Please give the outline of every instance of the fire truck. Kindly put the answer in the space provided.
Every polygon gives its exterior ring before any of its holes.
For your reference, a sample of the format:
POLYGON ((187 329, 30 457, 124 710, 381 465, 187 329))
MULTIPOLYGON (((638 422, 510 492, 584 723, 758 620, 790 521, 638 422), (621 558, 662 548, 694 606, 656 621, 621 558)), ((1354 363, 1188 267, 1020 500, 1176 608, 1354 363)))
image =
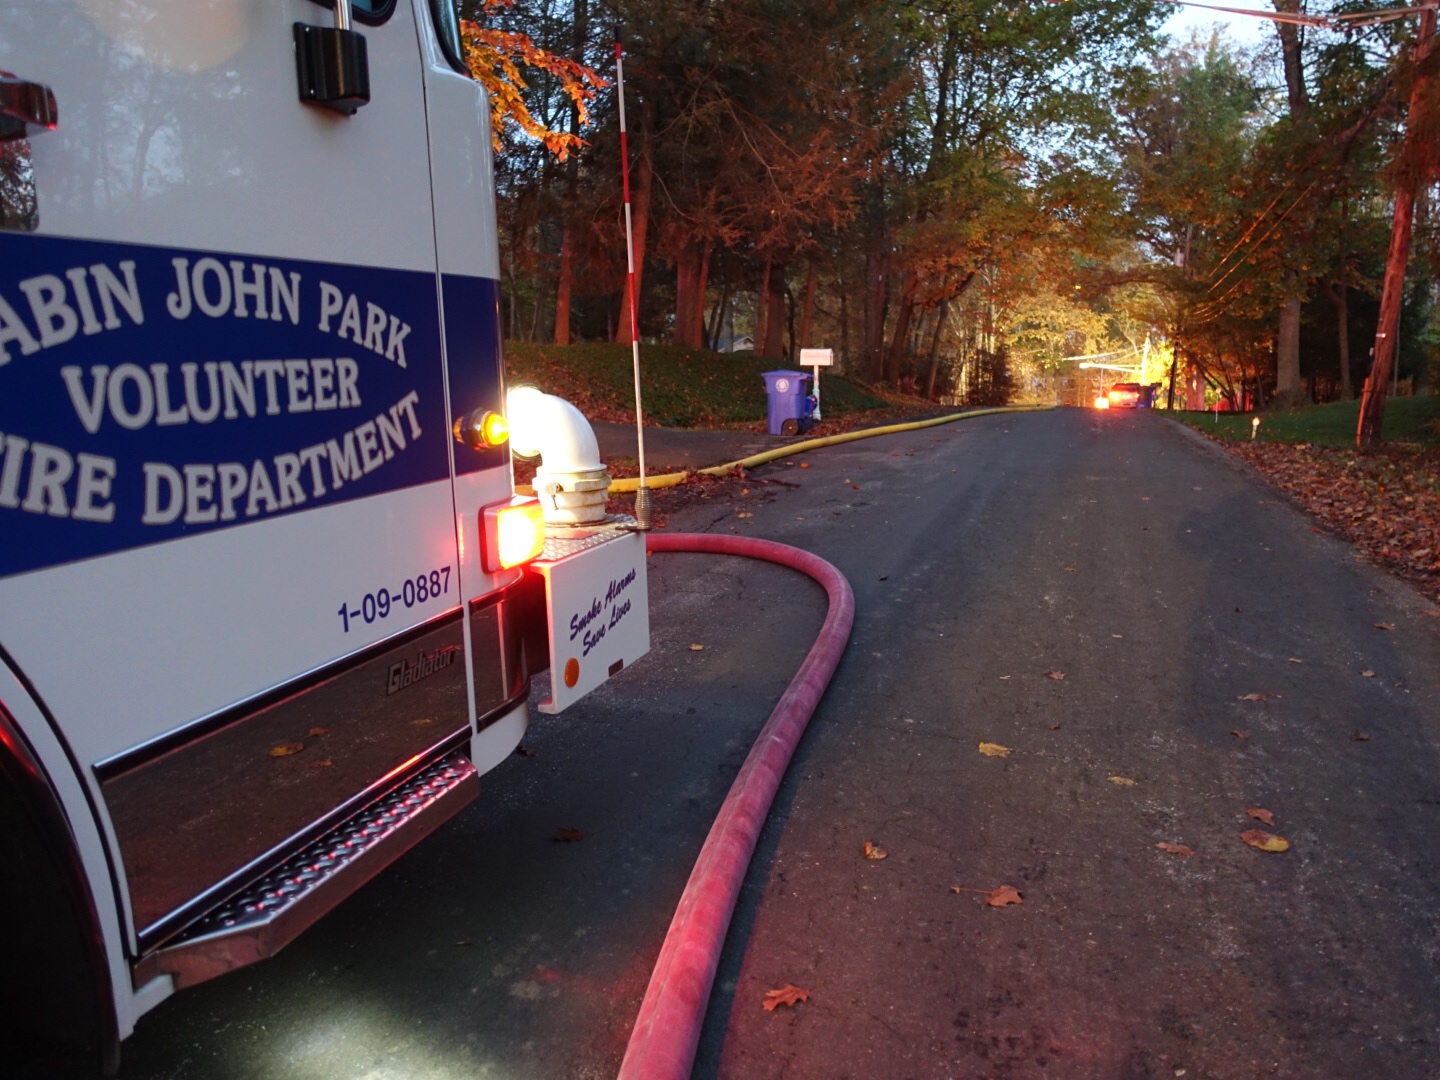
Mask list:
POLYGON ((136 1019, 174 992, 271 955, 478 795, 479 776, 511 755, 526 731, 531 677, 552 668, 542 712, 562 709, 645 653, 649 640, 643 536, 604 508, 609 481, 588 424, 570 404, 530 388, 506 388, 488 100, 464 66, 454 0, 239 0, 192 5, 164 0, 32 0, 0 7, 0 925, 7 961, 0 1006, 6 1048, 69 1046, 111 1072, 136 1019), (541 458, 532 498, 515 495, 511 454, 541 458))

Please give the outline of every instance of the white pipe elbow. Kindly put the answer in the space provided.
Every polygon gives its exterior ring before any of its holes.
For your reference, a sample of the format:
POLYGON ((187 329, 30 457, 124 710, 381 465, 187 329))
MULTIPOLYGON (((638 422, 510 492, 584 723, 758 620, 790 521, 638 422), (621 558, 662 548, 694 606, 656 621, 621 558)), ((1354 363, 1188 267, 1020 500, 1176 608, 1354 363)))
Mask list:
POLYGON ((506 405, 511 451, 524 459, 540 456, 547 473, 585 473, 603 469, 594 432, 586 418, 573 404, 561 398, 530 387, 516 387, 508 391, 506 405))

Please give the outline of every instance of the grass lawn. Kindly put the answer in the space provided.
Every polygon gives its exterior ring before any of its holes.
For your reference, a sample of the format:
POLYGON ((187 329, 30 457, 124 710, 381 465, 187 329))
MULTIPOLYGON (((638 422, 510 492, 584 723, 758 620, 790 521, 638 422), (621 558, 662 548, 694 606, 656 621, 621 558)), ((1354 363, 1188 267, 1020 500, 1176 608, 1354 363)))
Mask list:
MULTIPOLYGON (((1360 403, 1356 400, 1316 405, 1290 410, 1255 413, 1206 413, 1175 411, 1171 416, 1205 433, 1231 441, 1250 441, 1253 418, 1258 415, 1261 421, 1256 440, 1289 443, 1307 443, 1320 446, 1354 446, 1360 403)), ((1383 436, 1386 442, 1429 449, 1440 446, 1440 432, 1434 423, 1440 419, 1440 397, 1391 397, 1386 402, 1383 436)))
MULTIPOLYGON (((761 372, 787 367, 782 361, 747 352, 731 354, 666 345, 641 344, 643 406, 647 421, 670 428, 749 423, 765 420, 766 398, 761 372)), ((633 417, 632 351, 629 346, 607 343, 586 343, 564 346, 509 341, 504 345, 510 385, 531 385, 569 399, 591 418, 621 420, 633 417)), ((886 402, 870 396, 842 378, 823 371, 820 378, 822 407, 826 416, 866 411, 886 407, 886 402)))

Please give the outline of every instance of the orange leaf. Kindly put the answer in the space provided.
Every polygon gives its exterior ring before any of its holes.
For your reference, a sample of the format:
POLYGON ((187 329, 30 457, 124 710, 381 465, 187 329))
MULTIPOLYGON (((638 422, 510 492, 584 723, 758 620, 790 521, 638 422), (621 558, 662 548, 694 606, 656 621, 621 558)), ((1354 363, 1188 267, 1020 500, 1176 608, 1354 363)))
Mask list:
POLYGON ((1251 737, 1249 733, 1238 729, 1231 729, 1230 733, 1239 739, 1243 740, 1247 740, 1251 737))
POLYGON ((1184 845, 1167 842, 1157 842, 1156 847, 1165 852, 1170 854, 1188 857, 1195 854, 1194 850, 1189 847, 1184 845))
POLYGON ((1047 678, 1057 681, 1061 681, 1065 678, 1065 674, 1061 671, 1056 670, 1052 670, 1047 673, 1047 678))
POLYGON ((1022 895, 1013 886, 1003 885, 986 894, 986 905, 994 907, 1003 907, 1011 905, 1017 905, 1023 903, 1022 895))
POLYGON ((1136 785, 1136 781, 1130 778, 1118 775, 1112 775, 1107 778, 1109 782, 1118 786, 1125 786, 1127 787, 1136 785))
POLYGON ((1257 820, 1268 826, 1274 826, 1274 816, 1272 812, 1266 809, 1255 807, 1251 807, 1246 810, 1247 815, 1252 819, 1257 820))
POLYGON ((308 733, 309 737, 321 737, 329 733, 330 728, 322 727, 312 727, 308 733))
POLYGON ((763 1008, 767 1011, 773 1011, 779 1006, 784 1005, 793 1008, 797 1003, 808 1001, 810 991, 787 983, 784 987, 766 992, 763 1008))
POLYGON ((978 744, 979 751, 982 755, 994 757, 1007 757, 1011 752, 1010 748, 1004 746, 999 744, 988 742, 982 742, 978 744))
POLYGON ((313 769, 329 767, 332 765, 331 759, 327 758, 312 760, 307 763, 307 767, 313 769))
POLYGON ((888 851, 884 848, 866 841, 864 845, 863 853, 865 858, 873 861, 884 860, 888 855, 888 851))
POLYGON ((1382 622, 1378 622, 1373 624, 1375 628, 1393 632, 1396 628, 1395 624, 1382 622))
POLYGON ((292 755, 298 753, 304 749, 304 742, 293 742, 275 746, 269 752, 269 756, 278 758, 292 755))
POLYGON ((1245 844, 1266 852, 1275 853, 1287 851, 1291 845, 1285 838, 1260 830, 1248 830, 1239 836, 1245 844))

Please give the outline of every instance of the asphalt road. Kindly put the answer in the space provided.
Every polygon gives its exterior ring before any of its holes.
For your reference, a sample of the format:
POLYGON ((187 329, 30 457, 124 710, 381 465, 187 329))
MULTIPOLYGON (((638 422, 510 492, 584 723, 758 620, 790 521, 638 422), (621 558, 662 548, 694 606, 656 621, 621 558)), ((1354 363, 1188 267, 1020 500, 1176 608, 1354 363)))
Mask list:
MULTIPOLYGON (((792 766, 746 884, 702 1040, 697 1077, 802 1078, 1428 1078, 1440 1075, 1440 839, 1440 619, 1420 596, 1360 563, 1249 473, 1158 415, 1061 411, 980 419, 833 448, 761 470, 750 484, 670 512, 670 530, 732 530, 800 545, 835 562, 856 588, 853 642, 792 766), (1242 844, 1249 807, 1269 809, 1291 850, 1269 855, 1242 844), (792 983, 811 992, 796 1009, 762 1010, 765 991, 792 983), (1024 903, 989 908, 982 892, 1014 885, 1024 903), (979 754, 982 740, 1012 749, 1006 758, 979 754), (862 857, 866 840, 889 851, 883 862, 862 857), (1162 852, 1158 841, 1189 846, 1192 857, 1162 852)), ((749 744, 807 649, 823 615, 823 593, 806 578, 766 565, 703 556, 657 555, 651 560, 652 654, 560 717, 536 717, 526 748, 486 777, 482 799, 273 960, 176 996, 146 1017, 124 1050, 122 1078, 419 1080, 612 1077, 689 864, 749 744), (558 828, 582 830, 580 842, 555 841, 558 828)))

